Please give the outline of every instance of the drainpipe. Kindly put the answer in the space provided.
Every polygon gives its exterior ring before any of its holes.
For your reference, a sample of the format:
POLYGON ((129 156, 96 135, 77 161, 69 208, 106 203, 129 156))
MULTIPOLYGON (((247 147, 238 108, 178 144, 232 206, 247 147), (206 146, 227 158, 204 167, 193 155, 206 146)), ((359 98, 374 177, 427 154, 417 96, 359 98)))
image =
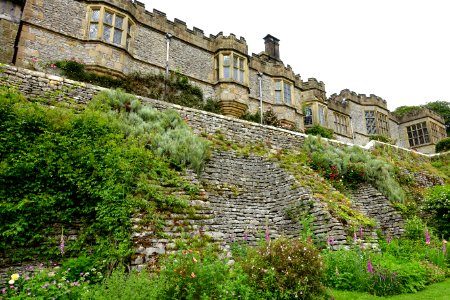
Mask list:
POLYGON ((263 74, 262 72, 258 72, 258 74, 259 88, 260 106, 260 124, 263 124, 263 108, 262 85, 262 78, 263 74))
POLYGON ((167 100, 166 98, 167 96, 167 83, 169 75, 169 52, 171 37, 172 39, 173 35, 169 33, 166 33, 165 37, 166 39, 166 64, 165 73, 164 92, 164 99, 167 100))

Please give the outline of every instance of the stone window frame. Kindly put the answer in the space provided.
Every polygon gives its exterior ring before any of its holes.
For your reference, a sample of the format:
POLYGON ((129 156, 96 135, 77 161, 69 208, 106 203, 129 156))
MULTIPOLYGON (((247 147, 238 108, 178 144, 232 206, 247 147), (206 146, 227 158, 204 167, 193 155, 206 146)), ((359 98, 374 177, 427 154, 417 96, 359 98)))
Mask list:
POLYGON ((425 121, 421 121, 423 122, 419 122, 406 126, 406 134, 409 144, 410 147, 420 146, 422 145, 429 144, 430 142, 430 137, 428 129, 427 122, 425 121))
POLYGON ((387 114, 376 109, 372 109, 368 110, 364 110, 364 116, 366 127, 366 131, 368 135, 377 135, 377 134, 386 136, 390 136, 389 122, 389 118, 387 114))
POLYGON ((313 124, 313 109, 312 105, 305 105, 304 108, 304 125, 307 126, 312 126, 313 124))
POLYGON ((324 104, 321 103, 317 101, 309 101, 311 102, 307 102, 302 105, 303 109, 304 116, 303 118, 304 122, 304 126, 306 126, 319 125, 323 127, 327 127, 328 119, 328 107, 324 104), (307 115, 308 113, 308 109, 310 110, 311 114, 312 115, 307 115))
POLYGON ((318 103, 318 107, 317 112, 318 117, 319 125, 323 127, 327 127, 327 106, 322 104, 318 103))
POLYGON ((437 123, 430 121, 431 135, 431 139, 433 143, 436 143, 442 139, 446 137, 446 132, 445 127, 440 125, 437 123))
POLYGON ((95 41, 100 41, 119 47, 129 50, 131 42, 133 38, 133 31, 134 23, 128 15, 120 11, 109 6, 95 4, 97 5, 89 5, 87 12, 87 23, 86 36, 88 40, 95 41), (110 28, 110 31, 108 40, 104 40, 105 34, 105 28, 110 28), (94 38, 92 35, 91 29, 93 25, 97 25, 97 30, 94 38), (109 24, 105 21, 105 16, 107 13, 111 15, 111 23, 109 24), (120 43, 115 41, 116 33, 121 31, 120 39, 120 43), (118 27, 116 20, 117 17, 122 18, 121 28, 118 27), (98 11, 98 18, 94 19, 93 16, 95 11, 98 11))
POLYGON ((292 96, 293 98, 293 88, 294 86, 292 82, 285 79, 279 78, 273 78, 274 90, 274 103, 277 104, 283 104, 292 105, 293 101, 292 96))
POLYGON ((347 136, 349 136, 349 117, 346 115, 340 113, 334 112, 333 113, 334 117, 335 133, 347 136))
POLYGON ((389 127, 389 119, 387 115, 379 111, 377 111, 377 127, 379 134, 387 136, 389 136, 390 132, 389 127))
POLYGON ((217 81, 229 81, 236 82, 243 85, 248 85, 248 61, 246 56, 232 51, 222 51, 217 53, 215 57, 215 72, 217 81), (225 57, 229 57, 226 61, 225 57))

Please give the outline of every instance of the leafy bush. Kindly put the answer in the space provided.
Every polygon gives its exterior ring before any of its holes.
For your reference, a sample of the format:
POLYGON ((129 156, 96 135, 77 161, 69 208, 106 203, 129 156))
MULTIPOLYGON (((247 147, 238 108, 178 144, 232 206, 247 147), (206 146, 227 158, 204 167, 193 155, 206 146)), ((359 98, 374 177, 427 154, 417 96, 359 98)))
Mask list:
POLYGON ((326 270, 325 283, 329 286, 344 290, 352 290, 371 293, 378 296, 385 296, 404 293, 412 293, 424 289, 426 285, 445 280, 445 274, 447 269, 446 256, 441 247, 426 244, 425 241, 393 240, 388 242, 380 240, 381 252, 375 253, 359 248, 353 248, 349 250, 342 249, 337 251, 324 251, 323 256, 326 263, 326 270))
MULTIPOLYGON (((267 125, 277 127, 282 127, 281 123, 276 114, 272 109, 273 108, 270 108, 264 112, 263 115, 262 121, 264 125, 267 125)), ((246 111, 241 117, 241 119, 246 120, 251 122, 260 123, 261 121, 260 113, 261 112, 257 111, 253 114, 248 111, 246 111)))
POLYGON ((177 252, 165 258, 162 262, 161 270, 159 274, 158 284, 159 288, 159 299, 199 299, 238 298, 248 299, 252 292, 251 288, 247 284, 247 277, 238 266, 231 267, 227 265, 228 259, 219 259, 216 248, 209 246, 204 249, 195 250, 189 249, 177 252))
POLYGON ((350 185, 365 182, 372 184, 392 201, 403 201, 405 197, 404 193, 399 184, 395 179, 395 170, 391 165, 381 160, 377 159, 367 152, 358 147, 338 147, 332 146, 327 142, 319 138, 309 137, 304 142, 303 148, 309 156, 308 163, 310 166, 324 177, 332 181, 338 181, 343 180, 350 185))
MULTIPOLYGON (((174 191, 182 191, 187 185, 170 166, 170 161, 182 167, 184 163, 199 167, 200 161, 193 163, 194 159, 200 158, 203 154, 195 149, 196 143, 201 141, 195 138, 179 118, 173 112, 165 113, 150 110, 151 117, 160 122, 155 122, 159 128, 146 128, 145 134, 164 143, 171 143, 171 137, 186 142, 180 146, 171 144, 172 148, 181 147, 174 157, 170 157, 175 151, 161 151, 161 155, 156 154, 158 143, 151 144, 132 125, 133 109, 143 114, 145 110, 124 95, 121 101, 109 100, 125 108, 117 112, 104 111, 95 109, 95 105, 77 114, 65 109, 47 107, 39 104, 21 101, 21 97, 11 91, 2 89, 0 96, 0 185, 0 251, 10 254, 13 261, 21 261, 37 257, 58 259, 87 253, 92 245, 92 252, 97 261, 107 260, 111 265, 125 261, 131 250, 131 214, 139 208, 153 216, 154 226, 158 225, 158 210, 182 209, 187 206, 186 200, 172 195, 174 191), (64 252, 57 246, 61 231, 73 224, 75 219, 82 224, 77 241, 66 241, 64 252), (127 112, 127 103, 131 104, 131 111, 127 112)), ((206 147, 203 143, 200 148, 206 147)))
POLYGON ((242 265, 243 270, 247 273, 250 284, 258 293, 255 298, 260 299, 290 299, 294 298, 309 299, 317 297, 324 293, 324 289, 321 283, 321 279, 324 268, 318 252, 312 244, 303 242, 297 239, 288 239, 283 237, 269 242, 264 242, 253 248, 248 248, 244 256, 237 258, 238 263, 242 265))
POLYGON ((437 186, 427 189, 425 200, 423 204, 423 209, 431 214, 429 219, 429 223, 438 230, 438 232, 446 238, 450 238, 450 183, 443 186, 437 186))
POLYGON ((369 140, 374 140, 390 144, 395 144, 395 142, 391 137, 384 135, 371 135, 369 138, 369 140))
POLYGON ((450 137, 440 140, 436 145, 435 148, 436 153, 450 151, 450 137))
POLYGON ((96 95, 93 99, 91 104, 93 107, 127 113, 122 118, 121 128, 127 135, 139 137, 139 140, 158 155, 166 157, 175 165, 180 167, 189 166, 199 173, 208 154, 208 143, 202 139, 193 134, 190 128, 186 125, 177 112, 170 110, 160 112, 148 106, 142 106, 136 97, 119 90, 106 90, 96 95))
POLYGON ((102 278, 102 274, 98 272, 90 272, 86 270, 77 274, 74 278, 69 277, 69 273, 70 269, 57 267, 51 268, 47 268, 37 267, 39 268, 28 267, 28 273, 20 274, 18 273, 11 275, 11 280, 7 286, 3 288, 0 295, 6 299, 23 299, 27 298, 38 299, 79 299, 82 292, 92 282, 99 282, 102 278))
POLYGON ((330 129, 323 127, 319 125, 315 125, 311 127, 306 129, 305 132, 305 133, 309 135, 320 136, 324 138, 332 139, 334 133, 332 129, 330 129))

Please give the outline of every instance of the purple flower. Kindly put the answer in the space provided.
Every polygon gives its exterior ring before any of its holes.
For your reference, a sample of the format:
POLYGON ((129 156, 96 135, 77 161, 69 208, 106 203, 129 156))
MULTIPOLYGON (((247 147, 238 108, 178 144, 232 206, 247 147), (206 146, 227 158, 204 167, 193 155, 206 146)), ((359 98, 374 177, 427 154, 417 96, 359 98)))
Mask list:
POLYGON ((363 231, 361 225, 359 228, 359 236, 362 241, 363 238, 363 231))
POLYGON ((4 288, 1 290, 2 294, 5 294, 6 292, 6 288, 4 288))
POLYGON ((269 240, 269 231, 268 227, 266 227, 265 236, 266 241, 268 242, 269 240))
POLYGON ((373 268, 370 258, 369 259, 367 265, 367 270, 370 274, 371 273, 373 272, 373 268))
POLYGON ((244 231, 244 233, 243 240, 246 241, 248 240, 247 231, 244 231))
POLYGON ((354 232, 353 238, 354 242, 356 242, 357 238, 356 232, 354 232))
POLYGON ((60 251, 61 255, 64 255, 65 252, 64 251, 65 246, 64 241, 65 240, 61 239, 61 242, 59 246, 60 251))
POLYGON ((425 238, 426 244, 430 244, 430 238, 428 230, 428 228, 426 228, 425 234, 425 238))
POLYGON ((334 241, 333 237, 329 237, 327 240, 328 247, 329 246, 333 246, 334 245, 334 241))

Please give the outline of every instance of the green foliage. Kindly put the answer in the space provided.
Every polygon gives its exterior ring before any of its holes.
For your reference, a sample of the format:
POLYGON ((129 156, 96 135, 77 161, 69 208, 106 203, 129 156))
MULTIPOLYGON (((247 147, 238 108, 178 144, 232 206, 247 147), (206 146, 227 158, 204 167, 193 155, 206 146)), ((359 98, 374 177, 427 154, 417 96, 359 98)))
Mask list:
MULTIPOLYGON (((282 127, 281 123, 276 114, 272 109, 273 108, 270 108, 264 112, 263 115, 262 121, 264 125, 267 125, 277 127, 282 127)), ((241 119, 246 120, 251 122, 260 123, 261 121, 261 116, 259 111, 257 111, 253 114, 248 111, 246 111, 241 117, 241 119)))
POLYGON ((334 133, 332 129, 330 129, 323 127, 319 125, 315 125, 305 130, 305 133, 309 135, 320 136, 324 138, 332 139, 334 133))
POLYGON ((403 190, 395 179, 395 175, 394 168, 389 164, 372 156, 371 154, 358 147, 341 147, 332 146, 327 142, 317 138, 309 137, 305 140, 303 147, 309 157, 308 164, 315 170, 324 177, 332 181, 345 181, 350 185, 365 182, 372 184, 392 201, 402 202, 405 197, 403 190))
POLYGON ((435 150, 437 153, 442 152, 450 151, 450 137, 440 140, 437 144, 436 143, 435 150))
POLYGON ((421 106, 399 106, 391 113, 395 115, 395 116, 400 117, 410 112, 414 111, 421 108, 419 107, 421 106))
POLYGON ((163 260, 158 282, 159 295, 160 299, 217 299, 221 298, 230 299, 241 298, 248 299, 253 290, 247 285, 247 277, 242 271, 238 265, 230 268, 227 264, 227 259, 220 259, 214 247, 209 246, 205 248, 197 250, 185 249, 167 257, 163 260))
POLYGON ((73 80, 85 82, 109 88, 116 88, 123 87, 123 81, 120 79, 105 75, 100 75, 96 73, 92 72, 86 71, 84 65, 74 60, 63 60, 55 62, 56 67, 58 67, 61 71, 61 75, 73 80))
POLYGON ((395 142, 391 137, 384 135, 371 135, 369 138, 369 140, 374 140, 390 144, 395 144, 395 142))
POLYGON ((405 221, 405 237, 411 240, 417 241, 418 240, 424 240, 425 238, 425 232, 427 228, 426 224, 423 221, 420 217, 416 216, 413 216, 405 221))
POLYGON ((247 273, 250 284, 258 293, 255 298, 260 299, 291 299, 295 298, 310 299, 323 295, 324 289, 320 280, 323 273, 323 265, 318 252, 312 244, 303 242, 297 239, 288 239, 283 237, 269 242, 264 242, 253 248, 249 248, 244 256, 237 258, 238 263, 242 265, 243 270, 247 273))
POLYGON ((433 111, 443 117, 445 125, 446 125, 447 135, 450 136, 450 102, 446 101, 433 101, 425 104, 424 107, 425 107, 433 111))
MULTIPOLYGON (((180 119, 173 112, 163 113, 151 111, 150 116, 160 122, 154 122, 158 128, 149 127, 141 135, 132 125, 133 116, 146 111, 126 96, 110 100, 120 111, 98 110, 96 104, 77 114, 62 108, 52 108, 35 103, 23 102, 21 97, 11 91, 2 89, 0 99, 0 251, 8 253, 15 262, 37 257, 60 259, 61 255, 57 245, 62 230, 77 221, 83 225, 76 241, 66 241, 65 257, 76 256, 91 249, 97 260, 106 260, 111 266, 125 261, 131 250, 131 214, 137 209, 145 211, 152 216, 154 227, 158 225, 157 210, 182 209, 188 205, 184 199, 172 196, 173 192, 183 190, 186 184, 171 168, 170 164, 199 166, 201 161, 194 162, 200 152, 193 149, 200 140, 194 138, 180 119), (172 143, 171 136, 185 142, 179 151, 162 151, 158 147, 165 149, 160 143, 172 143), (150 143, 147 135, 160 142, 150 143), (129 113, 126 108, 129 103, 131 109, 129 113), (169 157, 176 152, 179 157, 169 157), (159 150, 160 156, 153 152, 159 150)), ((170 144, 172 148, 179 146, 170 144)))
MULTIPOLYGON (((11 284, 9 284, 2 289, 2 294, 0 294, 5 299, 23 299, 27 298, 34 299, 79 299, 83 290, 87 288, 90 283, 95 282, 99 282, 102 278, 102 274, 98 272, 89 272, 89 270, 84 270, 73 277, 69 277, 70 269, 57 267, 51 268, 37 268, 29 267, 28 272, 21 274, 15 274, 20 277, 11 284)), ((14 274, 10 277, 13 278, 14 274)))
POLYGON ((155 74, 147 74, 135 72, 118 78, 107 75, 102 75, 86 70, 84 65, 74 60, 55 61, 55 65, 60 69, 62 75, 73 80, 85 82, 109 88, 120 88, 130 93, 142 96, 161 100, 180 105, 199 109, 221 114, 221 107, 219 101, 209 98, 205 102, 203 99, 203 93, 200 88, 190 83, 188 77, 178 72, 171 72, 167 82, 163 73, 155 74))
POLYGON ((205 105, 203 106, 203 110, 210 112, 216 113, 217 114, 221 114, 223 113, 222 108, 219 101, 212 98, 208 98, 206 101, 205 105))
POLYGON ((443 186, 438 186, 432 187, 427 190, 425 200, 423 203, 423 209, 429 213, 430 213, 429 222, 438 232, 446 238, 450 238, 450 184, 447 184, 443 186))
POLYGON ((202 139, 193 134, 190 128, 186 125, 177 112, 170 110, 162 112, 147 106, 142 106, 135 96, 127 94, 120 90, 107 90, 100 93, 93 98, 91 105, 96 108, 108 109, 110 108, 116 111, 126 113, 121 115, 121 129, 129 136, 138 137, 139 141, 159 155, 167 158, 176 166, 181 167, 188 166, 198 172, 202 169, 203 164, 208 154, 208 143, 202 139))
POLYGON ((450 102, 446 101, 431 101, 433 102, 429 102, 424 105, 416 106, 401 106, 392 112, 395 115, 399 117, 403 116, 405 114, 418 109, 423 108, 421 107, 427 108, 436 113, 444 118, 444 122, 446 126, 447 130, 447 135, 449 135, 450 131, 450 102))
POLYGON ((349 250, 327 251, 323 253, 326 264, 326 270, 325 283, 329 286, 343 290, 365 291, 378 296, 384 296, 405 293, 412 293, 424 289, 426 285, 445 280, 445 274, 448 269, 448 258, 439 245, 427 245, 424 241, 400 240, 394 240, 387 242, 380 241, 381 252, 375 253, 357 247, 349 250), (371 267, 369 269, 369 259, 371 267))

